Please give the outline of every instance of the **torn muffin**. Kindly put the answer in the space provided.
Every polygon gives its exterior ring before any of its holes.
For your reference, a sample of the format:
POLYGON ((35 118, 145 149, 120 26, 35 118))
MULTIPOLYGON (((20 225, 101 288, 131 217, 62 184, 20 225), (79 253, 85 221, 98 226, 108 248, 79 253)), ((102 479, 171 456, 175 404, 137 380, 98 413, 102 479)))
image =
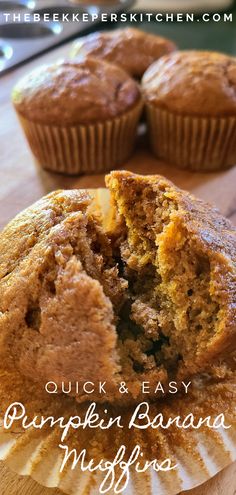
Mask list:
MULTIPOLYGON (((42 385, 48 381, 77 383, 106 381, 106 395, 93 394, 92 400, 113 402, 120 400, 119 383, 125 380, 130 395, 123 397, 126 402, 140 399, 140 382, 147 381, 154 385, 158 381, 166 383, 171 379, 181 380, 200 371, 205 371, 229 350, 235 349, 235 228, 215 210, 178 188, 160 176, 142 176, 116 171, 107 176, 107 184, 111 192, 112 204, 111 221, 107 232, 89 194, 82 191, 58 191, 50 194, 19 215, 5 228, 0 237, 0 356, 4 367, 17 367, 23 375, 42 385)), ((78 401, 88 400, 88 396, 82 392, 76 395, 78 401)))
MULTIPOLYGON (((236 293, 236 230, 228 220, 221 216, 218 210, 177 187, 161 176, 141 176, 123 171, 116 171, 107 176, 107 185, 110 190, 114 207, 119 217, 119 225, 116 243, 125 269, 125 277, 129 282, 130 310, 131 319, 140 325, 141 336, 149 342, 149 349, 144 351, 154 361, 153 366, 163 366, 169 376, 179 379, 210 368, 213 361, 236 347, 236 313, 235 309, 236 293)), ((111 228, 114 237, 117 229, 114 222, 111 228)))
POLYGON ((127 282, 119 277, 117 267, 113 260, 110 242, 103 231, 97 213, 90 211, 91 199, 87 193, 76 191, 59 191, 50 194, 16 217, 1 234, 0 267, 0 354, 4 367, 17 367, 23 375, 31 379, 45 384, 49 379, 58 383, 77 380, 82 383, 87 380, 105 380, 110 377, 111 390, 120 366, 116 348, 115 313, 122 304, 127 282))

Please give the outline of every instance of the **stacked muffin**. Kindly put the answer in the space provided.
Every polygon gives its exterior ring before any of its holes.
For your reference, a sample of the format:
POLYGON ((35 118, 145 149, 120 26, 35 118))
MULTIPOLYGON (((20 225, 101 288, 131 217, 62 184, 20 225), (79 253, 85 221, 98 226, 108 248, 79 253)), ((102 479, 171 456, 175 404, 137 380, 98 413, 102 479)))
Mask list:
POLYGON ((115 168, 126 162, 132 154, 144 103, 147 117, 147 127, 152 151, 158 158, 178 167, 194 171, 212 171, 225 169, 235 164, 236 160, 236 59, 220 53, 193 51, 176 51, 176 46, 172 41, 134 29, 124 29, 110 32, 95 33, 76 41, 72 48, 70 60, 40 68, 22 79, 13 91, 13 101, 32 151, 41 166, 46 169, 67 174, 97 173, 115 168), (141 85, 136 82, 142 78, 141 85))
POLYGON ((131 76, 140 78, 151 63, 162 55, 175 49, 175 45, 170 41, 132 29, 93 35, 83 38, 81 50, 77 43, 73 49, 75 58, 72 60, 41 67, 24 78, 15 86, 13 93, 13 102, 32 152, 41 166, 46 169, 67 174, 96 173, 114 168, 126 162, 133 151, 138 125, 143 107, 141 91, 136 81, 131 76))

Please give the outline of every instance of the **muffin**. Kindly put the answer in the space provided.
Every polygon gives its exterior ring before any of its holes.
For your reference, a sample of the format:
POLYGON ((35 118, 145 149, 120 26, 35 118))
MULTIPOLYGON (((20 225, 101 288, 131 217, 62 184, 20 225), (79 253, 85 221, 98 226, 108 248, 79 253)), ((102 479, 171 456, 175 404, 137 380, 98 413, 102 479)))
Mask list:
POLYGON ((87 58, 77 62, 61 62, 46 66, 42 66, 24 77, 15 87, 13 91, 13 102, 32 152, 41 166, 46 169, 67 174, 96 173, 116 167, 126 161, 131 156, 136 136, 136 131, 143 105, 139 87, 123 70, 116 66, 95 59, 87 58))
POLYGON ((187 52, 177 52, 166 56, 152 65, 143 76, 142 85, 146 106, 150 137, 152 149, 157 157, 181 168, 197 171, 210 171, 226 169, 236 163, 236 59, 223 54, 211 52, 185 51, 187 52))
POLYGON ((111 62, 117 64, 129 73, 133 78, 140 79, 148 67, 156 60, 163 56, 176 50, 176 46, 171 40, 155 35, 146 33, 140 30, 132 28, 127 28, 106 32, 96 32, 79 39, 73 44, 71 52, 71 57, 76 59, 87 55, 111 62))
POLYGON ((174 186, 171 182, 160 176, 141 176, 118 170, 107 177, 114 214, 109 230, 105 230, 100 217, 89 194, 78 190, 53 192, 17 216, 0 235, 0 356, 3 369, 17 370, 28 379, 40 384, 50 381, 78 383, 77 401, 82 402, 88 399, 81 386, 85 381, 106 382, 106 394, 93 393, 93 400, 115 402, 119 400, 126 404, 142 399, 141 383, 146 380, 150 385, 150 398, 158 397, 154 391, 159 380, 163 385, 174 379, 178 382, 199 372, 209 370, 212 365, 236 347, 235 310, 236 280, 236 230, 217 210, 174 186), (119 383, 126 382, 129 392, 123 396, 119 393, 119 383))

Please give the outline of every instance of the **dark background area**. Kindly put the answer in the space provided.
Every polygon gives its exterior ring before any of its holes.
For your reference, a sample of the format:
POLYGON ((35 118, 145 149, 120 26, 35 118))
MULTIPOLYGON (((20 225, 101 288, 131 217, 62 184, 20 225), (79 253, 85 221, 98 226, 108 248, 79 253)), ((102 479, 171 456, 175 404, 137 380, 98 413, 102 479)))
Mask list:
MULTIPOLYGON (((160 23, 153 21, 154 22, 131 23, 119 23, 114 25, 110 25, 110 28, 125 27, 130 26, 139 28, 145 31, 162 35, 171 38, 182 49, 205 49, 220 51, 231 54, 236 54, 236 0, 233 6, 227 13, 233 13, 233 22, 224 22, 222 18, 218 23, 211 20, 208 22, 203 22, 200 15, 194 22, 164 22, 160 23)), ((101 29, 107 29, 107 25, 101 29)), ((207 7, 204 11, 208 12, 207 7)), ((135 6, 133 10, 135 13, 135 6)))
MULTIPOLYGON (((16 66, 38 55, 55 47, 97 30, 104 30, 122 28, 130 26, 141 29, 147 32, 154 33, 172 39, 180 49, 199 49, 221 51, 232 55, 236 54, 236 0, 233 5, 227 12, 228 14, 232 13, 232 22, 223 20, 224 12, 219 12, 221 18, 218 22, 211 20, 204 22, 201 15, 195 14, 195 18, 194 22, 189 21, 177 22, 173 21, 165 22, 158 22, 154 20, 149 22, 144 18, 143 22, 107 22, 91 25, 73 23, 45 23, 41 22, 40 25, 36 23, 7 24, 0 23, 0 75, 2 75, 16 66), (56 32, 57 27, 61 29, 56 32)), ((56 12, 61 9, 66 13, 65 3, 60 4, 60 0, 53 0, 49 10, 56 12), (64 4, 64 9, 60 6, 64 4)), ((41 0, 40 4, 42 12, 48 3, 41 0)), ((76 4, 68 2, 68 7, 73 8, 76 4)), ((77 4, 77 8, 83 9, 82 4, 77 4)), ((205 12, 208 12, 206 0, 205 12)), ((131 11, 135 13, 135 4, 131 11)), ((94 1, 90 0, 90 6, 94 1)), ((101 9, 106 11, 105 6, 101 9)))

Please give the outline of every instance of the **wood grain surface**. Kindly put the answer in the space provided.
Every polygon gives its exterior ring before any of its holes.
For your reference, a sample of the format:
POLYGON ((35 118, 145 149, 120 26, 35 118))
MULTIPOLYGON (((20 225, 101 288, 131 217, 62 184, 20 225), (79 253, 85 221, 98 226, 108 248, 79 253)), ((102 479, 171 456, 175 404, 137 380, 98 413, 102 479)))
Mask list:
MULTIPOLYGON (((75 188, 98 187, 104 186, 104 175, 74 177, 66 177, 41 170, 35 163, 26 143, 10 101, 11 91, 16 81, 30 69, 42 63, 54 61, 58 58, 64 57, 68 52, 68 44, 53 51, 2 77, 0 81, 0 154, 1 158, 0 167, 0 229, 4 226, 13 216, 39 198, 52 190, 60 188, 75 188)), ((236 223, 236 167, 222 173, 206 174, 200 174, 185 172, 159 162, 148 151, 147 139, 141 138, 137 144, 136 152, 129 162, 124 164, 124 168, 140 173, 156 173, 165 175, 179 186, 188 190, 218 207, 222 213, 236 223)), ((22 478, 10 472, 4 465, 0 463, 0 495, 60 495, 60 490, 43 488, 29 478, 22 478)), ((236 495, 236 463, 227 468, 207 483, 198 488, 184 493, 191 495, 236 495)))

